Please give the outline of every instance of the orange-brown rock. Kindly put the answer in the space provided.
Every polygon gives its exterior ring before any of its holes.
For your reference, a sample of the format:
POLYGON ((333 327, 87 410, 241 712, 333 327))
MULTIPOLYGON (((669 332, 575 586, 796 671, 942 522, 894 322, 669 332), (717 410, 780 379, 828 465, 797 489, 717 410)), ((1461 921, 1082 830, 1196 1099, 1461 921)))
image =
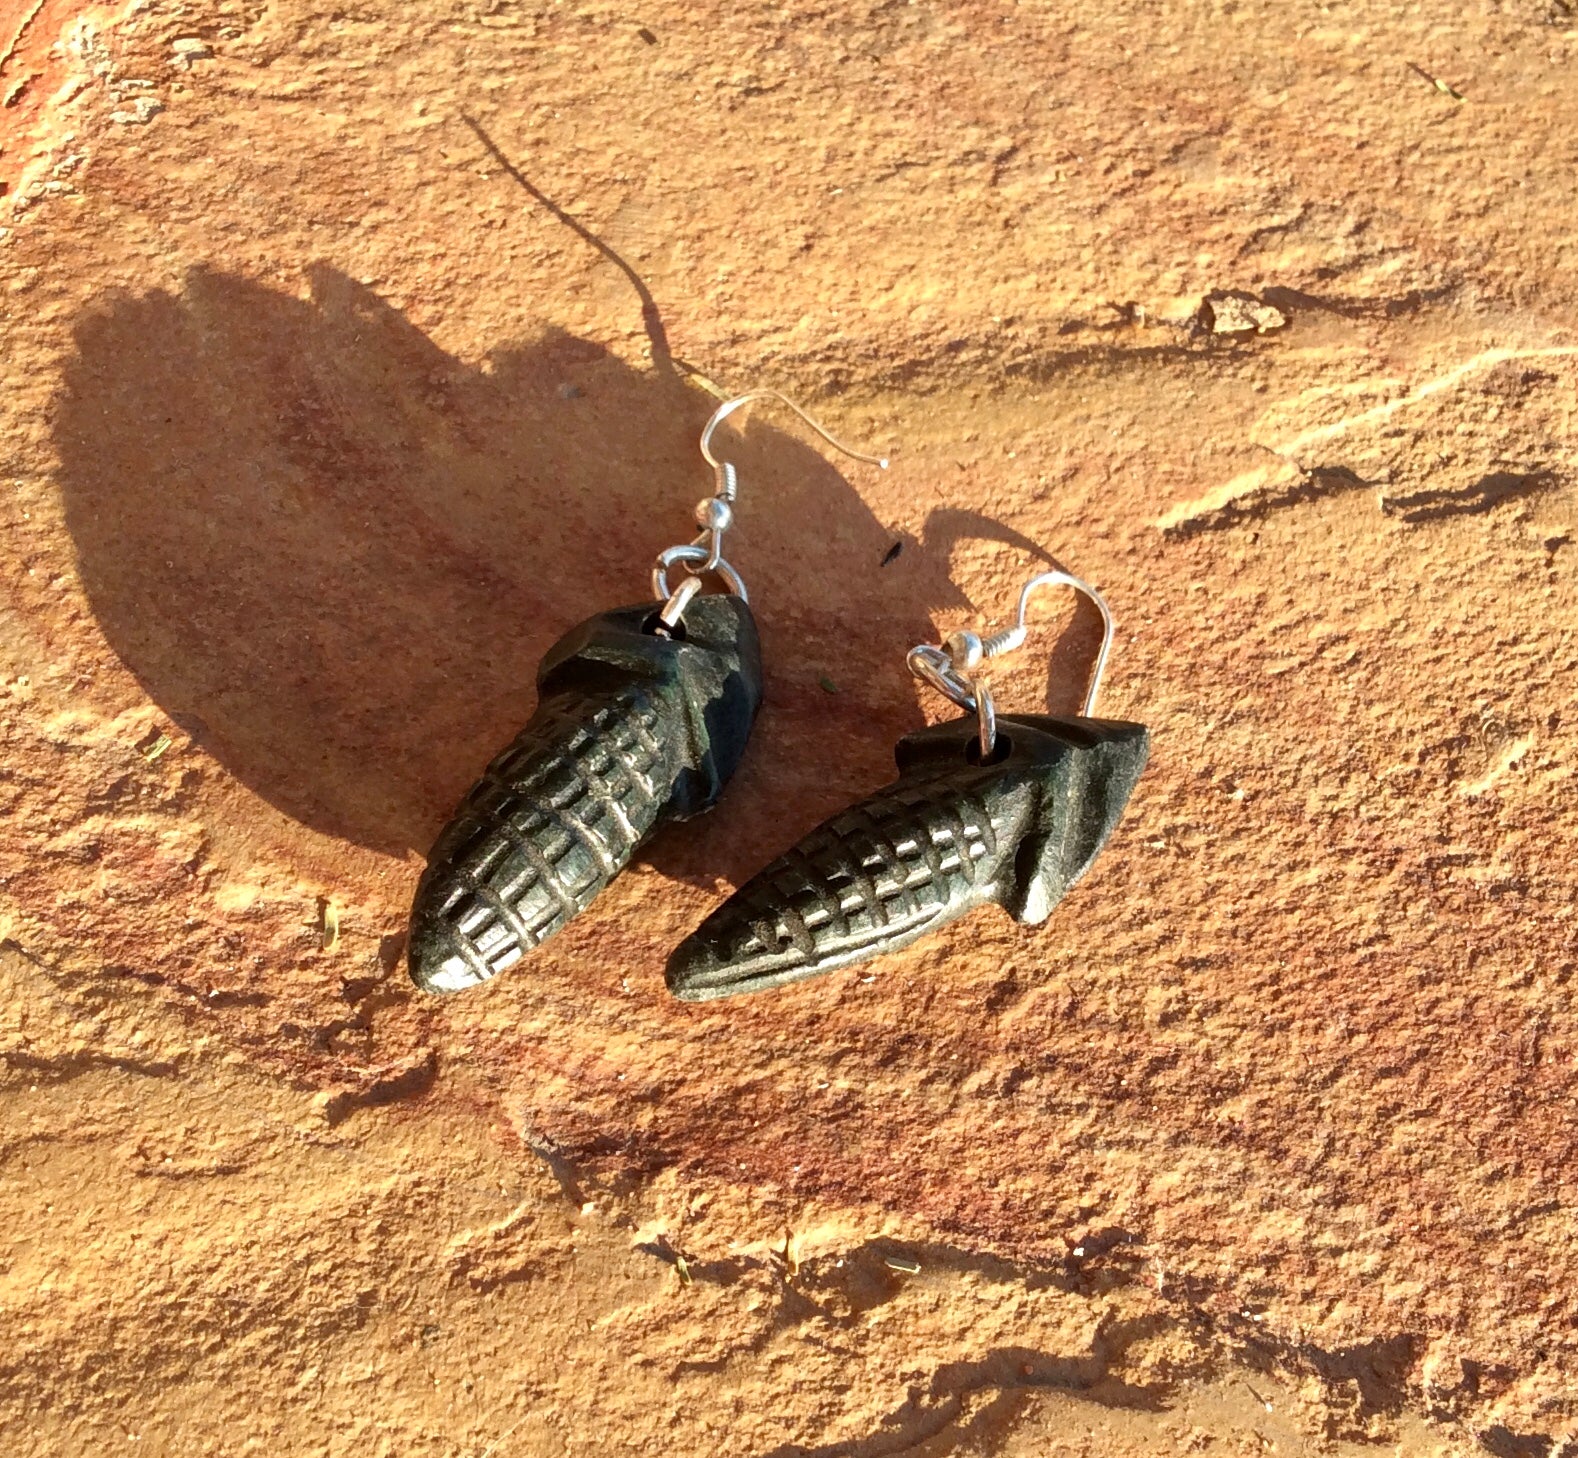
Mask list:
MULTIPOLYGON (((0 837, 1 1411, 17 1452, 525 1454, 1348 1451, 1562 1454, 1578 1439, 1574 752, 1578 18, 1563 0, 1471 8, 941 4, 642 9, 502 1, 47 4, 3 7, 0 113, 8 506, 0 641, 5 827, 0 837), (1103 710, 1151 727, 1152 762, 1103 858, 1039 931, 984 912, 893 958, 754 999, 684 1006, 662 990, 664 955, 726 892, 819 819, 888 778, 894 739, 944 710, 904 670, 910 644, 1003 620, 1024 577, 1053 559, 1102 586, 1120 624, 1103 710), (648 568, 711 486, 694 441, 720 391, 779 386, 892 467, 837 465, 767 411, 732 441, 741 472, 737 558, 762 624, 768 698, 745 764, 716 813, 668 833, 567 932, 485 989, 437 1002, 408 987, 401 940, 421 855, 457 797, 530 712, 535 661, 568 623, 645 594, 648 568)), ((1055 602, 993 680, 1004 709, 1077 706, 1097 624, 1055 602)))

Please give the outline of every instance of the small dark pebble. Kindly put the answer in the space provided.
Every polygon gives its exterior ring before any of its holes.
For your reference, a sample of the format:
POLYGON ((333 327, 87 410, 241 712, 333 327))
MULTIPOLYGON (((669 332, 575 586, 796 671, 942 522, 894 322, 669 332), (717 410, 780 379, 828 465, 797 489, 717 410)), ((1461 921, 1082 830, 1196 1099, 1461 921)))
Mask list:
POLYGON ((558 392, 562 399, 573 399, 582 397, 585 393, 580 386, 572 383, 564 383, 559 386, 558 392))
POLYGON ((839 691, 836 684, 830 677, 824 674, 819 676, 819 685, 826 693, 835 694, 839 691))
POLYGON ((895 540, 887 550, 881 562, 881 567, 886 567, 898 559, 902 553, 904 545, 902 540, 895 540))
POLYGON ((658 39, 654 32, 646 27, 640 27, 637 31, 638 37, 648 45, 654 45, 658 44, 658 39))

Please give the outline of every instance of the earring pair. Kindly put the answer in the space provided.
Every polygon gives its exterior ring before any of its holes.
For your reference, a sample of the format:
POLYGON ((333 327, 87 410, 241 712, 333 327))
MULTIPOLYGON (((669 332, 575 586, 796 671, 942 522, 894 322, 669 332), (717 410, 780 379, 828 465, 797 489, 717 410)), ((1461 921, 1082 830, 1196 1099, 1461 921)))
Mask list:
MULTIPOLYGON (((825 822, 728 898, 668 959, 666 985, 679 998, 704 1001, 777 986, 897 950, 984 904, 995 901, 1024 924, 1038 924, 1089 866, 1114 829, 1147 757, 1148 733, 1142 726, 1091 717, 1114 635, 1112 615, 1096 589, 1060 569, 1035 576, 1021 592, 1015 624, 986 638, 964 631, 908 653, 911 672, 965 710, 964 717, 908 735, 897 745, 899 780, 825 822), (1103 638, 1080 717, 997 716, 985 665, 1025 642, 1028 603, 1039 588, 1067 585, 1091 598, 1103 617, 1103 638)), ((695 509, 700 536, 659 553, 652 573, 653 601, 600 614, 572 628, 547 653, 538 670, 538 709, 512 743, 492 761, 439 836, 417 889, 407 949, 412 979, 424 990, 441 994, 473 986, 508 968, 586 909, 646 839, 667 823, 710 810, 742 758, 763 695, 759 640, 744 581, 722 552, 738 492, 738 470, 710 449, 715 430, 735 411, 763 399, 785 404, 837 451, 883 468, 887 461, 845 447, 787 396, 765 389, 730 399, 716 410, 701 434, 700 452, 715 474, 716 490, 695 509), (702 594, 707 578, 717 578, 726 591, 702 594)))

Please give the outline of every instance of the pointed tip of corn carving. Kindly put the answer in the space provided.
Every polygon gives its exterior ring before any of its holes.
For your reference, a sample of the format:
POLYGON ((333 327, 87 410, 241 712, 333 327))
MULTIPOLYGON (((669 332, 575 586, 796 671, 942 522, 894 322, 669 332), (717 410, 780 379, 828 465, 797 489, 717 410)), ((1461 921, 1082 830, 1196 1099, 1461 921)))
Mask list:
POLYGON ((487 980, 465 954, 454 931, 440 918, 424 916, 420 903, 411 923, 407 954, 408 970, 414 984, 426 993, 443 994, 463 990, 487 980))
POLYGON ((779 947, 752 953, 729 947, 727 935, 721 938, 710 920, 672 952, 664 971, 668 991, 681 1000, 698 1002, 731 997, 787 985, 823 969, 795 949, 779 947))
POLYGON ((712 952, 694 936, 681 943, 669 957, 665 970, 665 981, 669 992, 677 998, 687 1001, 705 1001, 729 995, 735 988, 719 981, 727 972, 712 952))

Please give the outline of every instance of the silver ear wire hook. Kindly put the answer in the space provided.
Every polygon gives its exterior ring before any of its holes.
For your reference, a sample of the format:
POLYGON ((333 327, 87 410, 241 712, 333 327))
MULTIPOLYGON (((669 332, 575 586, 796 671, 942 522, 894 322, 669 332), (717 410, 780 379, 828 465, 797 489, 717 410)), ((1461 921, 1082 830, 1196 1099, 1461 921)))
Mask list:
POLYGON ((729 400, 717 408, 703 430, 700 440, 702 458, 719 473, 719 495, 732 502, 737 484, 732 465, 718 460, 711 452, 711 440, 717 429, 729 416, 748 405, 761 400, 774 400, 786 406, 802 419, 814 432, 835 449, 851 458, 886 469, 889 464, 888 459, 859 452, 842 443, 815 419, 788 397, 772 388, 747 393, 729 400), (730 473, 728 486, 724 482, 724 472, 730 473))
POLYGON ((775 389, 762 389, 734 397, 717 407, 700 436, 700 455, 715 472, 716 492, 696 505, 695 519, 702 533, 690 544, 671 547, 659 554, 652 573, 654 595, 666 603, 659 617, 668 628, 676 627, 685 607, 698 589, 687 585, 691 579, 717 573, 731 592, 748 602, 748 594, 739 573, 723 558, 723 536, 734 520, 733 505, 738 493, 738 470, 731 462, 719 460, 711 450, 712 439, 719 426, 733 413, 757 401, 772 400, 787 406, 829 445, 850 458, 886 469, 889 459, 859 452, 842 443, 796 403, 775 389), (684 564, 690 575, 671 592, 668 578, 669 568, 684 564))
POLYGON ((984 637, 964 629, 950 634, 941 647, 920 644, 910 650, 906 661, 914 675, 969 712, 976 713, 980 722, 980 745, 983 758, 991 756, 996 744, 996 708, 985 677, 978 671, 985 662, 1022 647, 1028 635, 1026 617, 1029 603, 1037 588, 1064 584, 1083 594, 1097 606, 1103 621, 1103 640, 1090 677, 1081 716, 1092 717, 1115 634, 1115 624, 1105 600, 1095 588, 1071 574, 1057 568, 1034 577, 1021 588, 1014 625, 984 637))

